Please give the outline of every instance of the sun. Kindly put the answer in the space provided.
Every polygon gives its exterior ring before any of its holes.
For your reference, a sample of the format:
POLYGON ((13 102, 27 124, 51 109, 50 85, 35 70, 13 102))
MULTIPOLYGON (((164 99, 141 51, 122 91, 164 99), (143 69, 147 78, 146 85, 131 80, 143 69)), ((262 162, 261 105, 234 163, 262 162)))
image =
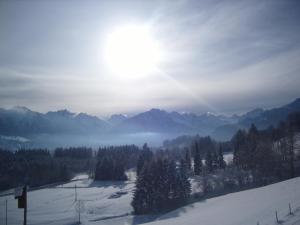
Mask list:
POLYGON ((106 63, 113 72, 124 75, 144 75, 149 73, 155 70, 158 66, 161 61, 162 57, 162 52, 161 47, 159 43, 151 34, 149 27, 145 26, 131 25, 120 27, 109 34, 105 44, 104 55, 106 63))

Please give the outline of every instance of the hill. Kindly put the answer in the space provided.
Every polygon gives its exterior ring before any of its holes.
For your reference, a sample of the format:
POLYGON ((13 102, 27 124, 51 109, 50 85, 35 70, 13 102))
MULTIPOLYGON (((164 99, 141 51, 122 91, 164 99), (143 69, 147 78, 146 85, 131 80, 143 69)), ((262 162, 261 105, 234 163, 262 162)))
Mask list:
MULTIPOLYGON (((78 216, 75 211, 75 183, 77 187, 78 198, 84 202, 84 209, 81 215, 82 222, 86 225, 96 225, 109 224, 107 225, 139 224, 152 221, 149 225, 196 225, 200 224, 211 225, 221 224, 224 225, 252 225, 258 222, 262 225, 271 225, 275 224, 275 211, 278 210, 278 216, 282 224, 290 225, 292 224, 297 225, 300 221, 300 177, 259 188, 243 191, 209 199, 194 203, 162 215, 152 215, 137 216, 131 215, 132 209, 130 203, 134 186, 134 180, 123 182, 94 182, 82 176, 78 180, 62 185, 54 185, 38 190, 30 191, 28 194, 29 203, 28 214, 28 223, 32 225, 66 225, 75 224, 78 219, 78 216), (294 216, 288 216, 288 204, 291 203, 294 216)), ((8 198, 8 224, 22 224, 22 210, 17 209, 17 202, 12 195, 0 197, 0 202, 4 202, 8 198)), ((5 204, 0 204, 0 223, 4 225, 4 208, 5 204)))

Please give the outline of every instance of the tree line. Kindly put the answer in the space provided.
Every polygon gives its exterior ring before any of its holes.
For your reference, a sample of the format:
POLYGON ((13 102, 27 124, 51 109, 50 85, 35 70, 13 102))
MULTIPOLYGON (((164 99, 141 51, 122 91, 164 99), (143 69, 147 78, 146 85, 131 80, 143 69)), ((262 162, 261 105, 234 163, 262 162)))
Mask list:
POLYGON ((297 135, 300 130, 300 113, 294 113, 289 115, 288 119, 285 121, 280 123, 277 128, 271 127, 267 128, 269 129, 258 131, 254 124, 252 124, 248 132, 240 130, 235 134, 232 140, 234 155, 233 162, 236 168, 250 172, 254 183, 258 185, 262 185, 295 177, 300 175, 300 164, 299 146, 297 143, 297 135))
POLYGON ((122 146, 99 147, 97 154, 97 162, 95 170, 95 175, 94 173, 95 180, 127 180, 127 177, 125 173, 125 170, 129 169, 136 166, 138 158, 140 153, 140 149, 134 145, 126 145, 122 146))
POLYGON ((48 150, 42 149, 23 149, 13 152, 6 150, 0 149, 0 190, 3 190, 26 184, 32 186, 38 186, 56 182, 67 181, 71 175, 66 164, 62 163, 58 161, 52 156, 48 150))

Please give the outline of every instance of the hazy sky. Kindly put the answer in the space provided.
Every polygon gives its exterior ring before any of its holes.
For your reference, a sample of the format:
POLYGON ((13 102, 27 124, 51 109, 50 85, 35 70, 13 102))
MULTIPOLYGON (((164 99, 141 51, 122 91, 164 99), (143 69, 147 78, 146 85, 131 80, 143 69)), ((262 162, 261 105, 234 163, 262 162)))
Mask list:
POLYGON ((207 1, 153 1, 99 1, 64 1, 60 0, 48 1, 2 1, 0 3, 0 107, 6 108, 17 105, 22 105, 41 112, 65 108, 77 112, 81 111, 100 116, 106 116, 113 113, 134 113, 153 108, 160 108, 171 110, 200 112, 209 111, 224 113, 240 112, 257 107, 274 107, 288 102, 300 96, 300 0, 291 0, 207 1), (127 24, 151 26, 151 34, 160 44, 165 54, 156 71, 146 76, 132 77, 121 74, 116 75, 107 66, 103 58, 105 38, 115 29, 127 24))

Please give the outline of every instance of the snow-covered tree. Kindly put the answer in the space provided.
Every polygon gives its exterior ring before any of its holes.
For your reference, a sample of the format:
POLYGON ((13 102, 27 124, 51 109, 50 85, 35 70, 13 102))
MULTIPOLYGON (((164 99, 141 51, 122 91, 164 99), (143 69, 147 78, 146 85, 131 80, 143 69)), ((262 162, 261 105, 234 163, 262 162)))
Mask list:
POLYGON ((190 195, 190 184, 186 172, 187 172, 185 167, 177 167, 174 161, 167 158, 164 159, 160 158, 152 158, 151 162, 146 162, 143 167, 138 176, 132 202, 132 205, 136 214, 142 214, 159 212, 177 207, 185 203, 188 199, 190 195))
POLYGON ((200 175, 200 174, 202 170, 202 158, 201 160, 200 150, 197 143, 195 143, 195 147, 194 160, 194 171, 195 175, 200 175))

